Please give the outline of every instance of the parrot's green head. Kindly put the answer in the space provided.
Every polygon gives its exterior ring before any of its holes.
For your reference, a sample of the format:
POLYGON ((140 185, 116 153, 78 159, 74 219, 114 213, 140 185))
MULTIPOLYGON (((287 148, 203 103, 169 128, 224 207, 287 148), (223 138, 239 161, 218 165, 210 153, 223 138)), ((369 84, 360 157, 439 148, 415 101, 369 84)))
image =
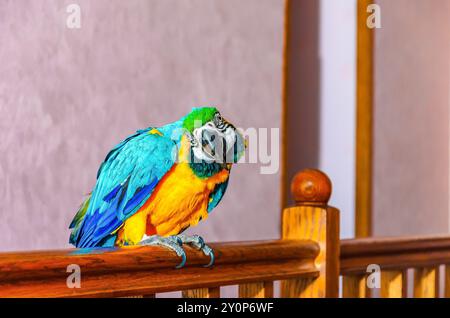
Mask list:
POLYGON ((243 135, 237 130, 235 126, 223 118, 219 111, 214 107, 203 107, 199 108, 193 108, 191 112, 183 119, 183 126, 190 142, 191 162, 198 163, 213 163, 225 166, 230 167, 232 163, 236 163, 242 156, 246 147, 243 135))

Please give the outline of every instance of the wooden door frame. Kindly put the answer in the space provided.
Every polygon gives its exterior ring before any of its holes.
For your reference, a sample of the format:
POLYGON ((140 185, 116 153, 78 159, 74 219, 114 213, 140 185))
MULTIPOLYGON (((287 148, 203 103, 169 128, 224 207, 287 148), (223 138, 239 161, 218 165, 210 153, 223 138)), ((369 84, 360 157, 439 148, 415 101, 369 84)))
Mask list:
MULTIPOLYGON (((372 235, 372 196, 373 174, 372 162, 373 154, 373 131, 374 73, 374 33, 373 29, 368 28, 366 23, 368 15, 367 8, 375 0, 357 0, 357 62, 356 101, 356 131, 355 198, 355 237, 366 237, 372 235)), ((286 205, 289 189, 289 183, 287 169, 288 148, 287 137, 287 128, 288 92, 289 52, 290 0, 284 0, 284 31, 282 79, 282 105, 281 128, 281 196, 280 201, 282 210, 286 205)))
POLYGON ((357 70, 356 93, 356 131, 355 198, 355 237, 367 237, 372 235, 372 196, 373 174, 373 115, 374 93, 374 29, 369 28, 367 25, 368 12, 367 11, 368 6, 374 2, 373 0, 357 0, 357 70))

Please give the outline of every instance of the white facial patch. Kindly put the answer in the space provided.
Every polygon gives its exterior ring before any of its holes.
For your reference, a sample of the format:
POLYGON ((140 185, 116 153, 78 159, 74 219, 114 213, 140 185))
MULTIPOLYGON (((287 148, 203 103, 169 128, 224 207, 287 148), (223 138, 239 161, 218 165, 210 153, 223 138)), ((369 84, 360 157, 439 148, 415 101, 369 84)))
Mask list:
POLYGON ((229 127, 223 132, 217 129, 213 123, 207 123, 207 124, 193 131, 193 136, 197 141, 196 145, 192 147, 193 152, 195 157, 194 160, 203 160, 210 163, 211 162, 223 163, 228 160, 224 156, 232 149, 233 149, 236 138, 235 132, 233 128, 229 127), (224 148, 224 142, 226 147, 224 148))

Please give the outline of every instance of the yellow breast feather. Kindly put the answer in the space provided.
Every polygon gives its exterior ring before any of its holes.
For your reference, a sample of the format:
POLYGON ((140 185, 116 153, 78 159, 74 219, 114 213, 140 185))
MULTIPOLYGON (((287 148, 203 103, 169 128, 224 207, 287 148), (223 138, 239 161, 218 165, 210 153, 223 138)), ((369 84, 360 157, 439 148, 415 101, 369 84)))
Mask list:
MULTIPOLYGON (((230 172, 226 169, 209 178, 201 178, 195 175, 187 162, 182 160, 176 164, 162 179, 146 203, 133 216, 126 220, 118 235, 117 244, 122 245, 125 243, 134 245, 138 243, 142 238, 144 234, 150 235, 155 234, 166 236, 178 234, 188 227, 197 225, 200 220, 208 218, 208 213, 207 208, 209 201, 210 194, 217 184, 225 182, 228 178, 230 172)), ((181 159, 185 158, 186 148, 182 147, 179 154, 181 159)))

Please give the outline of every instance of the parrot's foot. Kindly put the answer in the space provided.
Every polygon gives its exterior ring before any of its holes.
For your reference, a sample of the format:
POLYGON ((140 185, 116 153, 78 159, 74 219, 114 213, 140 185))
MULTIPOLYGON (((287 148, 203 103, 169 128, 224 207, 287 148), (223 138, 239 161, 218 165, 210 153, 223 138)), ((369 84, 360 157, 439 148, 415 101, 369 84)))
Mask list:
POLYGON ((186 254, 182 247, 182 240, 176 236, 172 236, 164 237, 157 235, 153 235, 147 238, 146 238, 139 243, 139 245, 154 246, 162 246, 174 251, 177 255, 181 257, 181 262, 175 268, 181 268, 185 266, 186 260, 186 254))
POLYGON ((214 264, 215 258, 213 250, 207 245, 205 243, 202 237, 198 235, 194 235, 190 236, 182 234, 177 235, 177 236, 181 241, 184 244, 190 245, 198 250, 201 250, 205 255, 210 257, 210 262, 206 265, 203 267, 210 267, 214 264))

